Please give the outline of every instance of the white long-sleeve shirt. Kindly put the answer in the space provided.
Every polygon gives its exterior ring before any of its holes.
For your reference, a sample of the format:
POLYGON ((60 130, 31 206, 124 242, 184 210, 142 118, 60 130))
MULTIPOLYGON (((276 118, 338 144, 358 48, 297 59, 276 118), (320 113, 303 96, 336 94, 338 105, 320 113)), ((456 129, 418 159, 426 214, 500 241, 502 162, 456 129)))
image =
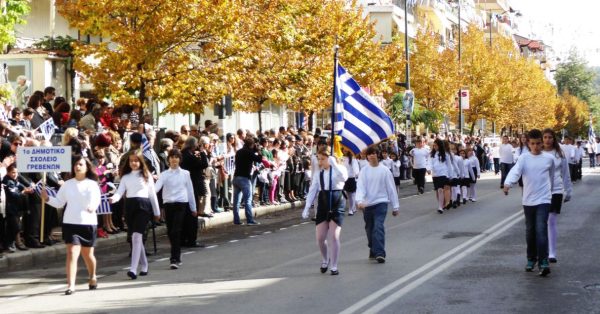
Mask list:
POLYGON ((331 172, 328 168, 327 170, 322 169, 318 171, 313 173, 313 176, 309 190, 305 203, 305 207, 304 211, 307 213, 311 205, 312 206, 317 195, 321 190, 321 182, 320 176, 323 171, 324 190, 330 190, 329 186, 330 176, 330 171, 332 175, 331 182, 332 180, 332 190, 342 190, 347 179, 348 179, 348 175, 346 169, 343 165, 338 164, 334 157, 330 156, 329 161, 331 172))
POLYGON ((153 210, 154 216, 160 216, 160 212, 156 192, 154 183, 151 177, 146 181, 142 175, 140 170, 135 170, 127 174, 122 177, 116 193, 111 198, 112 202, 118 202, 123 195, 129 198, 148 198, 151 204, 153 210))
POLYGON ((393 166, 393 161, 392 159, 388 157, 388 158, 381 160, 380 163, 387 168, 391 173, 393 166))
POLYGON ((463 178, 468 178, 472 180, 474 180, 476 177, 475 172, 474 174, 473 169, 471 166, 470 161, 468 158, 464 158, 463 160, 462 158, 463 166, 463 178))
POLYGON ((474 172, 475 177, 479 176, 481 172, 479 160, 473 155, 468 158, 469 162, 469 166, 472 168, 476 168, 476 172, 474 172))
POLYGON ((440 177, 444 176, 448 178, 450 178, 450 170, 453 166, 451 164, 450 160, 446 157, 445 161, 444 162, 440 161, 439 154, 440 153, 436 151, 435 156, 429 159, 430 163, 430 167, 427 169, 431 170, 432 177, 440 177))
POLYGON ((542 204, 551 204, 554 175, 554 161, 552 157, 547 154, 542 154, 534 155, 530 153, 526 153, 520 157, 516 164, 512 168, 508 174, 505 181, 505 185, 511 186, 517 183, 521 176, 523 179, 523 191, 522 204, 525 206, 536 206, 542 204))
POLYGON ((358 162, 356 158, 352 158, 352 159, 351 163, 348 157, 344 157, 343 160, 344 166, 346 167, 347 173, 349 178, 356 178, 360 172, 360 168, 358 162))
POLYGON ((513 155, 514 149, 512 145, 510 144, 502 144, 499 149, 500 160, 500 164, 501 163, 513 164, 514 160, 514 156, 513 155))
POLYGON ((379 164, 378 166, 374 167, 370 165, 362 169, 361 173, 357 181, 356 202, 359 204, 363 204, 366 206, 370 206, 382 203, 391 203, 394 212, 399 210, 399 201, 393 177, 390 171, 383 165, 379 164))
POLYGON ((569 164, 574 164, 576 163, 575 158, 575 151, 576 147, 575 146, 570 144, 565 144, 567 145, 561 145, 561 149, 563 150, 563 153, 569 164))
POLYGON ((554 162, 554 176, 552 194, 562 194, 564 193, 568 196, 570 196, 572 191, 572 184, 567 159, 558 155, 555 150, 542 152, 553 158, 554 162))
POLYGON ((451 179, 458 178, 460 175, 460 170, 456 162, 456 159, 458 159, 458 157, 452 154, 446 153, 446 159, 450 161, 449 176, 449 178, 453 178, 451 179))
POLYGON ((410 151, 410 154, 413 158, 413 169, 423 169, 427 168, 429 161, 429 156, 430 152, 428 149, 424 148, 415 148, 410 151))
POLYGON ((395 160, 397 161, 393 161, 392 168, 392 173, 393 177, 400 177, 401 175, 400 171, 401 165, 401 164, 400 160, 395 160))
POLYGON ((155 189, 158 193, 162 188, 162 197, 164 203, 188 203, 191 211, 196 213, 196 204, 190 175, 188 171, 178 167, 177 169, 169 169, 162 172, 156 182, 155 189))
POLYGON ((101 194, 98 182, 90 179, 78 180, 73 178, 66 181, 57 192, 56 197, 49 196, 48 204, 54 207, 59 208, 66 206, 63 216, 63 223, 69 224, 88 225, 97 225, 97 216, 96 211, 100 204, 101 200, 101 194), (92 209, 91 213, 88 209, 92 209))
POLYGON ((465 178, 465 166, 464 168, 465 160, 460 156, 454 156, 454 160, 455 164, 458 169, 458 172, 457 177, 460 178, 465 178))

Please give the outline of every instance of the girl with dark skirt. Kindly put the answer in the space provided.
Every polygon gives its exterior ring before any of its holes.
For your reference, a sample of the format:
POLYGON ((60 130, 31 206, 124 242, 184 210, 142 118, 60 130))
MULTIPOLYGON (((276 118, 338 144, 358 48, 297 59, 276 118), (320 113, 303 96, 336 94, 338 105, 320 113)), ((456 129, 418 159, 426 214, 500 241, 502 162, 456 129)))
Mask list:
POLYGON ((117 191, 110 199, 111 204, 119 201, 123 195, 126 197, 125 206, 126 218, 126 222, 128 226, 128 233, 131 237, 132 249, 130 269, 126 275, 132 279, 137 279, 137 269, 141 262, 141 270, 139 275, 144 276, 148 274, 148 264, 143 243, 143 236, 148 224, 153 216, 155 221, 159 221, 160 217, 160 212, 153 179, 143 157, 141 150, 137 150, 129 155, 125 163, 123 170, 123 174, 117 191))
POLYGON ((306 201, 306 205, 302 215, 303 219, 309 218, 309 210, 318 194, 318 201, 316 219, 316 239, 322 255, 322 262, 320 268, 321 273, 325 273, 330 266, 331 275, 338 275, 338 260, 340 248, 340 239, 341 227, 343 222, 345 202, 342 192, 348 176, 346 168, 342 165, 338 163, 335 157, 331 156, 329 148, 323 148, 318 153, 317 157, 319 169, 312 181, 306 201))
POLYGON ((56 208, 60 208, 66 206, 63 216, 62 232, 67 252, 66 268, 67 276, 67 285, 66 296, 75 293, 75 283, 77 268, 77 263, 80 252, 83 257, 89 276, 88 286, 90 291, 97 289, 96 266, 96 261, 94 253, 97 231, 97 218, 96 211, 100 204, 100 191, 95 170, 89 160, 77 154, 73 159, 72 166, 72 179, 67 180, 60 188, 55 197, 49 196, 45 189, 41 191, 41 198, 50 205, 56 208))

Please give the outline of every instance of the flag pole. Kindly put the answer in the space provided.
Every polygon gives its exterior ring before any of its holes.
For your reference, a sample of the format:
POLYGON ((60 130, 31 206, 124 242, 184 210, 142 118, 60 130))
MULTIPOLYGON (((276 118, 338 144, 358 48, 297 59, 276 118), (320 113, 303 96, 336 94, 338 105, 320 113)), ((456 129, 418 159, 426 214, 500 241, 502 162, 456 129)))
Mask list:
MULTIPOLYGON (((332 103, 331 122, 331 127, 330 149, 330 153, 333 157, 334 152, 335 132, 335 107, 336 103, 337 83, 338 54, 339 47, 337 44, 337 37, 336 39, 336 44, 334 47, 334 60, 333 83, 332 103)), ((332 200, 333 196, 332 179, 332 173, 333 165, 330 165, 329 172, 329 211, 332 211, 332 204, 333 206, 332 200)))
MULTIPOLYGON (((44 242, 44 234, 45 214, 45 202, 42 198, 41 203, 41 218, 40 237, 40 242, 44 242)), ((45 191, 46 187, 46 172, 42 172, 42 191, 45 191)))

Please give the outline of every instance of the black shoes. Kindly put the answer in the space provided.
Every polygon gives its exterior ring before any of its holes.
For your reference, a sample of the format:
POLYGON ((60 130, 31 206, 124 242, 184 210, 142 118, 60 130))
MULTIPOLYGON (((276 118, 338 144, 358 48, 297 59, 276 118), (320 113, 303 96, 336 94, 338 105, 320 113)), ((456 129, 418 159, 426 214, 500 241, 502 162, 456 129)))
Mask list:
POLYGON ((385 257, 381 256, 378 256, 375 258, 377 262, 381 264, 385 263, 386 259, 385 261, 385 257))
POLYGON ((127 274, 127 276, 131 278, 133 280, 137 279, 137 275, 131 271, 128 271, 127 274))
POLYGON ((138 274, 141 276, 147 276, 149 272, 147 271, 142 271, 138 274))
POLYGON ((325 263, 322 263, 320 268, 320 272, 322 273, 326 273, 328 269, 329 262, 325 263))
POLYGON ((65 291, 65 295, 72 295, 75 291, 76 290, 68 289, 65 291))
POLYGON ((335 270, 332 269, 330 272, 330 273, 332 276, 339 275, 339 271, 337 269, 335 270))
POLYGON ((549 257, 549 262, 552 263, 557 263, 557 259, 555 257, 551 257, 550 259, 549 257))
POLYGON ((424 188, 420 187, 419 186, 418 191, 420 194, 424 194, 424 188))
POLYGON ((96 277, 89 279, 88 286, 89 290, 96 290, 97 288, 97 281, 96 277))

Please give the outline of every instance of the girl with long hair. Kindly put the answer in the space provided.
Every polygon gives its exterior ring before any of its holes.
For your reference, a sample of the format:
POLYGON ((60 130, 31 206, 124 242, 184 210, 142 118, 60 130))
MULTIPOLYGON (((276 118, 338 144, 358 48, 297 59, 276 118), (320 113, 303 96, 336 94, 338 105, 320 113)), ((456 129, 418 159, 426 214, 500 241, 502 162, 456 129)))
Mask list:
POLYGON ((351 151, 346 149, 344 153, 343 162, 345 167, 348 174, 348 178, 345 183, 344 190, 346 193, 348 205, 348 215, 352 216, 357 211, 356 206, 355 195, 357 187, 357 178, 360 171, 359 167, 358 162, 351 151))
POLYGON ((543 153, 547 154, 553 158, 554 162, 554 177, 553 179, 551 205, 548 220, 548 231, 549 263, 557 263, 556 253, 557 227, 557 218, 561 211, 563 199, 565 203, 571 199, 572 183, 570 176, 568 161, 563 152, 557 139, 556 133, 551 129, 544 129, 542 138, 543 146, 543 153))
POLYGON ((450 190, 445 188, 449 185, 449 179, 451 172, 452 165, 450 163, 450 159, 446 152, 444 142, 440 139, 436 139, 433 144, 430 156, 430 163, 429 172, 432 176, 434 188, 438 202, 438 207, 437 212, 442 215, 446 206, 445 199, 450 199, 450 190))
POLYGON ((144 276, 148 274, 148 261, 146 257, 143 241, 143 235, 150 220, 153 216, 155 221, 160 221, 160 212, 153 179, 143 157, 141 150, 138 150, 131 153, 124 162, 122 175, 120 183, 116 193, 110 199, 111 204, 119 201, 123 195, 126 197, 125 205, 126 221, 128 228, 128 234, 131 238, 132 251, 131 256, 131 266, 127 274, 131 279, 137 279, 137 270, 141 261, 141 270, 139 275, 144 276))
POLYGON ((73 156, 71 179, 67 180, 60 188, 55 197, 49 195, 44 188, 41 192, 41 199, 55 208, 60 208, 66 206, 63 216, 62 234, 66 245, 67 254, 66 265, 67 285, 66 296, 75 293, 75 283, 77 268, 77 262, 80 254, 82 255, 89 275, 88 287, 90 291, 97 288, 96 267, 96 261, 94 253, 97 231, 97 217, 96 212, 100 204, 100 190, 98 184, 98 178, 94 168, 89 160, 80 155, 73 156))

